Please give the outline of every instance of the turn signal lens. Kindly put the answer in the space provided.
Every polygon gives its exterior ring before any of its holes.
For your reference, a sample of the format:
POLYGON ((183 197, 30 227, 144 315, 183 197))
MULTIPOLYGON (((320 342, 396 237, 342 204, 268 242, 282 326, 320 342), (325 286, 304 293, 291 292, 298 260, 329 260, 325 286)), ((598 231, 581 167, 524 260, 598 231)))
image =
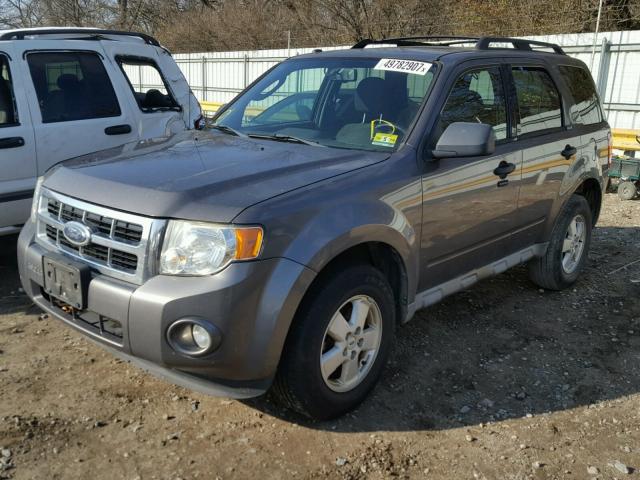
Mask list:
POLYGON ((263 235, 263 230, 259 227, 251 227, 247 228, 239 228, 235 230, 236 242, 235 260, 247 260, 256 258, 260 253, 262 247, 263 235))

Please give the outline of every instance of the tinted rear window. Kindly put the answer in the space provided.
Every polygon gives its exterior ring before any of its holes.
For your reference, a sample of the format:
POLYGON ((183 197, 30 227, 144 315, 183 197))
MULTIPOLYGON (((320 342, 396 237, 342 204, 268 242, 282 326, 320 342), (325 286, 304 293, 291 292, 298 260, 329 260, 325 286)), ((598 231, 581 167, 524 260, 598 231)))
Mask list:
POLYGON ((570 115, 573 123, 587 125, 596 124, 602 122, 603 118, 597 94, 590 73, 584 68, 569 66, 560 66, 559 70, 564 81, 570 91, 575 103, 571 106, 570 115))
POLYGON ((119 116, 121 112, 114 90, 101 59, 97 54, 86 52, 53 52, 51 53, 32 53, 28 55, 28 62, 44 123, 63 122, 68 121, 119 116))

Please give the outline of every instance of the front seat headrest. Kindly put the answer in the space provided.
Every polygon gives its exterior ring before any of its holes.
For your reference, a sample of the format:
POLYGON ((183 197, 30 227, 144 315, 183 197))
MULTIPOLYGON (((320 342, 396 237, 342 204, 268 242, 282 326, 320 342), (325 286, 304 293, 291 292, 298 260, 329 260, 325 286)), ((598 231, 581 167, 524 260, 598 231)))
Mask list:
POLYGON ((78 77, 74 74, 63 74, 58 77, 57 82, 57 86, 62 90, 70 90, 76 88, 78 88, 80 83, 78 77))
POLYGON ((386 83, 384 79, 377 77, 369 77, 362 80, 357 86, 355 98, 355 109, 360 112, 365 112, 377 117, 381 113, 386 113, 387 107, 387 100, 386 83))

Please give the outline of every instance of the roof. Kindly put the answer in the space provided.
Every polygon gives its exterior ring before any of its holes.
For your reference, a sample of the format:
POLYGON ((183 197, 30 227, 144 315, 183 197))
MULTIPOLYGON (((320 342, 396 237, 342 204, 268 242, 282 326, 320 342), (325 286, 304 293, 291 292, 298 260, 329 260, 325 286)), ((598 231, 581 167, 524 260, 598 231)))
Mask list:
POLYGON ((80 39, 84 38, 116 40, 121 41, 129 41, 139 43, 143 43, 155 46, 161 46, 155 38, 143 33, 83 27, 41 27, 39 28, 11 29, 12 30, 0 30, 0 41, 5 40, 21 40, 40 39, 45 36, 50 39, 80 39))

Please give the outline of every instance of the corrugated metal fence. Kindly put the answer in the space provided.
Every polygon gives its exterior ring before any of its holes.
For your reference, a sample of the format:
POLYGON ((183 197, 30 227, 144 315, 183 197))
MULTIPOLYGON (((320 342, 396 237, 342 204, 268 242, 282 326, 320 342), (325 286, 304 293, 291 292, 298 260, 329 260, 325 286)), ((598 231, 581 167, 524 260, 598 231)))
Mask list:
MULTIPOLYGON (((567 54, 580 59, 590 66, 611 125, 615 128, 640 128, 640 31, 628 31, 624 32, 603 32, 596 37, 592 34, 573 34, 527 37, 528 38, 552 42, 561 45, 567 54)), ((256 78, 268 69, 288 57, 311 52, 313 48, 298 48, 294 49, 178 54, 174 56, 196 96, 200 101, 226 103, 256 78)), ((329 47, 322 50, 334 50, 349 47, 329 47)))

